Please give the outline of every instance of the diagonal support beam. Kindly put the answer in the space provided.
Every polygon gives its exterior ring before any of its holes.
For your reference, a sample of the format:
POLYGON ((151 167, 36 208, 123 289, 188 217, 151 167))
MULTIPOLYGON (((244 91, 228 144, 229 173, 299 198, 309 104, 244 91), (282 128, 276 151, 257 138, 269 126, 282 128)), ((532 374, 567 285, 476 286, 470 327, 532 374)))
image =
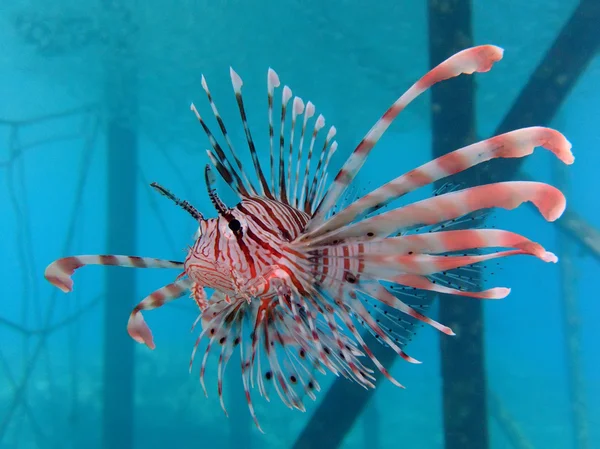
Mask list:
MULTIPOLYGON (((323 448, 334 449, 340 447, 344 438, 350 431, 375 391, 371 389, 368 390, 350 382, 343 378, 338 378, 328 390, 320 405, 312 415, 308 423, 300 434, 292 449, 304 449, 323 448)), ((393 351, 383 346, 368 332, 363 337, 375 356, 379 359, 384 366, 390 366, 397 357, 393 351)), ((382 374, 376 369, 374 375, 376 384, 382 381, 382 374)))
MULTIPOLYGON (((596 0, 581 0, 579 5, 559 33, 556 39, 533 73, 509 111, 496 129, 495 134, 501 134, 518 128, 532 126, 548 126, 600 48, 600 33, 598 29, 600 22, 600 3, 596 0)), ((483 178, 484 182, 492 182, 506 180, 506 175, 513 177, 517 174, 524 158, 498 160, 499 164, 494 164, 495 168, 502 164, 504 169, 484 170, 483 178)))
MULTIPOLYGON (((520 128, 531 126, 549 126, 558 111, 600 48, 600 34, 597 27, 600 22, 600 2, 596 0, 581 0, 579 5, 565 24, 550 48, 538 65, 516 100, 495 131, 496 135, 520 128)), ((476 167, 474 176, 482 183, 504 181, 518 177, 524 158, 502 159, 476 167)), ((597 241, 585 237, 578 229, 588 228, 576 213, 567 208, 562 218, 555 223, 578 241, 599 260, 600 254, 597 241)))

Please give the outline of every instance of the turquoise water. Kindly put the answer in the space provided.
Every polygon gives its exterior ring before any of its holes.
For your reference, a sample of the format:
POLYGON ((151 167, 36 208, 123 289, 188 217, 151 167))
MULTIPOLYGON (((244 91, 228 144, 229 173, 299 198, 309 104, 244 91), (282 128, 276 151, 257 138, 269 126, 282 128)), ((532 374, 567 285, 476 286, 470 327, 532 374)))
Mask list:
MULTIPOLYGON (((102 448, 104 331, 107 325, 131 345, 125 331, 129 310, 146 295, 173 280, 173 271, 134 270, 135 291, 118 322, 105 324, 104 301, 119 292, 105 291, 105 273, 119 268, 89 267, 75 273, 75 291, 67 296, 43 280, 44 268, 58 256, 105 253, 110 220, 118 220, 125 211, 108 211, 109 182, 132 187, 136 221, 131 226, 137 255, 181 260, 196 230, 188 217, 149 188, 149 182, 158 181, 208 215, 213 213, 202 178, 209 143, 188 106, 193 101, 209 115, 199 76, 204 74, 239 152, 245 154, 245 142, 229 80, 229 65, 242 76, 249 119, 262 159, 267 160, 266 71, 269 66, 302 98, 313 101, 336 131, 339 148, 333 163, 336 169, 391 102, 429 69, 427 6, 422 0, 365 2, 335 0, 324 5, 315 1, 249 2, 231 1, 120 2, 5 0, 0 7, 0 127, 1 283, 5 292, 0 308, 0 448, 102 448), (137 151, 135 172, 108 166, 106 131, 108 105, 120 102, 136 110, 137 151)), ((188 374, 189 356, 197 334, 188 332, 197 314, 193 301, 184 298, 144 316, 154 332, 156 351, 135 344, 133 391, 122 390, 134 399, 133 428, 115 426, 114 433, 132 431, 135 448, 198 447, 291 447, 335 378, 332 374, 319 378, 323 390, 315 403, 308 401, 306 413, 286 409, 273 392, 269 404, 254 393, 255 408, 266 436, 255 430, 247 410, 237 366, 231 364, 224 383, 229 419, 224 416, 217 397, 215 355, 207 369, 208 399, 198 381, 199 364, 188 374)), ((489 388, 534 448, 574 449, 562 306, 561 264, 545 264, 532 258, 510 258, 485 276, 491 286, 510 286, 513 292, 505 300, 485 302, 486 364, 489 388)), ((503 1, 473 3, 473 44, 494 44, 505 48, 504 58, 488 73, 476 75, 477 140, 490 137, 579 2, 572 0, 536 2, 503 1)), ((439 339, 452 338, 423 327, 406 351, 425 363, 414 367, 399 359, 390 371, 406 387, 404 391, 381 379, 374 399, 343 441, 343 448, 444 448, 439 339)), ((593 59, 549 125, 562 131, 572 143, 577 162, 568 168, 568 206, 594 227, 600 226, 596 180, 600 92, 596 84, 600 71, 600 60, 593 59)), ((426 93, 406 109, 377 146, 357 179, 361 192, 375 187, 431 159, 430 98, 426 93)), ((595 330, 600 311, 595 292, 599 259, 583 245, 571 241, 581 344, 582 381, 585 389, 589 448, 600 447, 600 367, 595 330)), ((547 223, 532 209, 524 205, 517 210, 493 212, 490 224, 526 235, 556 252, 564 239, 556 224, 547 223)), ((558 184, 558 164, 549 153, 539 149, 523 163, 522 172, 535 180, 558 184)), ((491 449, 513 448, 493 409, 489 415, 491 449)), ((226 202, 234 205, 234 197, 220 181, 219 191, 226 202)))

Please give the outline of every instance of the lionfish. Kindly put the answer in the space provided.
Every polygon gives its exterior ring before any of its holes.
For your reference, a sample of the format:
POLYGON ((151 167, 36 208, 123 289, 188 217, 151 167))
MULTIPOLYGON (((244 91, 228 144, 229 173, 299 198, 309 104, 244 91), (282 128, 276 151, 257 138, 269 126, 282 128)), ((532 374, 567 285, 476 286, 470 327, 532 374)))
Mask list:
POLYGON ((403 350, 418 324, 425 323, 450 336, 454 331, 425 315, 425 295, 447 294, 480 299, 506 298, 509 288, 491 288, 479 292, 477 282, 460 282, 469 277, 459 272, 481 262, 517 255, 532 255, 546 262, 557 262, 557 257, 526 237, 504 230, 445 226, 491 208, 513 209, 525 202, 532 202, 547 221, 557 220, 566 208, 566 198, 557 188, 540 182, 518 181, 500 182, 437 193, 431 197, 386 211, 381 210, 408 193, 495 158, 522 158, 541 145, 567 164, 574 163, 570 142, 558 131, 544 127, 523 128, 460 148, 410 171, 364 195, 337 207, 373 148, 396 117, 411 101, 440 81, 475 72, 487 72, 503 55, 503 49, 487 44, 462 50, 433 68, 398 98, 372 127, 329 183, 328 166, 337 147, 335 126, 330 127, 317 159, 313 155, 317 135, 326 123, 322 114, 315 119, 306 160, 303 156, 303 142, 310 133, 307 123, 315 114, 315 106, 295 96, 291 105, 291 128, 286 152, 285 125, 292 89, 283 86, 278 158, 274 148, 273 103, 275 89, 281 85, 277 73, 269 68, 267 77, 270 150, 270 182, 263 172, 248 123, 241 90, 242 78, 231 68, 230 75, 258 185, 247 177, 203 76, 201 84, 231 154, 227 155, 192 102, 191 108, 213 147, 206 153, 219 174, 241 200, 231 208, 220 199, 214 187, 215 177, 208 164, 204 173, 209 197, 219 216, 208 219, 187 201, 183 201, 155 182, 151 186, 188 212, 200 227, 184 262, 122 255, 83 255, 58 259, 46 268, 45 279, 65 292, 73 290, 72 273, 85 265, 181 269, 175 281, 146 296, 133 310, 126 329, 134 340, 155 349, 152 334, 140 312, 161 306, 190 292, 198 307, 202 330, 193 349, 190 370, 201 338, 208 340, 199 375, 205 394, 204 373, 211 348, 220 347, 218 362, 218 393, 224 410, 222 378, 234 351, 239 347, 243 387, 252 419, 261 431, 250 395, 256 384, 261 396, 268 398, 267 385, 272 384, 287 407, 305 411, 304 397, 314 398, 320 387, 314 375, 328 371, 374 389, 375 371, 362 362, 367 358, 388 380, 401 387, 368 346, 358 329, 365 328, 382 343, 410 363, 421 363, 403 350), (295 125, 304 114, 298 147, 294 140, 295 125), (204 288, 215 290, 209 299, 204 288))

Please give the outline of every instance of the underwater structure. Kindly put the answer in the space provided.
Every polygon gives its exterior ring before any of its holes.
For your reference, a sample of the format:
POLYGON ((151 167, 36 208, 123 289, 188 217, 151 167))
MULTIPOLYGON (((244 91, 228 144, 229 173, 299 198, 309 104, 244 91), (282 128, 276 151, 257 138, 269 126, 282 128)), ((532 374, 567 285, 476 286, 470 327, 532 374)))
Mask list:
MULTIPOLYGON (((8 158, 0 161, 0 173, 7 176, 10 188, 15 188, 13 205, 22 243, 21 266, 32 271, 34 265, 29 250, 28 231, 32 217, 24 210, 23 191, 16 186, 19 158, 24 152, 39 151, 56 142, 75 139, 81 142, 81 162, 73 207, 69 211, 70 230, 74 229, 94 147, 102 134, 107 151, 107 251, 136 252, 136 224, 135 207, 137 196, 135 177, 122 178, 123 171, 136 173, 138 157, 137 99, 128 94, 135 91, 139 75, 131 61, 136 56, 129 43, 136 30, 132 12, 115 6, 119 2, 106 2, 106 13, 121 26, 122 34, 108 37, 86 32, 86 41, 65 39, 74 25, 92 28, 84 19, 57 25, 53 33, 45 35, 38 30, 49 27, 47 20, 24 15, 16 25, 22 32, 24 43, 39 50, 41 54, 59 54, 76 46, 99 41, 113 48, 114 59, 106 60, 106 98, 108 117, 99 118, 99 105, 88 105, 44 116, 22 119, 0 118, 0 127, 7 139, 8 158), (61 119, 77 125, 72 133, 60 134, 45 141, 27 141, 28 129, 39 125, 51 128, 61 119), (58 44, 45 36, 61 37, 58 44)), ((0 325, 23 339, 23 368, 21 377, 15 377, 0 346, 0 365, 11 386, 6 408, 0 414, 0 446, 5 439, 15 417, 22 414, 29 422, 38 446, 44 448, 49 432, 38 421, 28 398, 29 381, 36 368, 48 354, 45 340, 54 333, 72 327, 89 311, 103 308, 103 330, 102 433, 105 447, 132 448, 135 406, 133 394, 135 379, 134 344, 119 325, 128 314, 136 298, 135 277, 129 270, 110 270, 106 275, 105 292, 117 292, 83 301, 60 321, 52 319, 59 295, 54 291, 50 298, 37 298, 34 286, 25 294, 24 309, 35 309, 37 301, 45 301, 49 306, 37 322, 23 324, 0 316, 0 325)), ((488 412, 496 419, 516 449, 532 448, 526 436, 486 379, 483 334, 482 304, 476 301, 459 303, 445 300, 440 306, 441 322, 459 323, 467 331, 452 339, 441 338, 445 449, 485 449, 489 447, 488 412), (468 410, 466 414, 456 415, 457 403, 468 410), (463 360, 468 372, 451 360, 463 360)), ((600 3, 594 0, 581 0, 496 130, 496 134, 525 126, 548 125, 600 47, 600 35, 595 28, 600 21, 600 3)), ((581 375, 577 298, 570 288, 576 270, 573 261, 573 242, 600 261, 600 232, 588 223, 575 211, 567 208, 562 218, 553 224, 561 230, 559 249, 569 381, 569 392, 573 405, 571 413, 574 449, 589 449, 585 397, 581 375)), ((329 389, 293 445, 295 449, 320 447, 337 448, 365 410, 376 390, 365 390, 338 379, 329 389)), ((433 87, 431 117, 433 135, 432 156, 437 157, 448 149, 461 147, 475 138, 475 90, 473 77, 462 77, 433 87), (452 105, 452 123, 445 115, 452 105)), ((458 0, 443 2, 431 0, 428 4, 429 36, 429 57, 432 65, 461 49, 472 45, 471 2, 458 0)), ((527 177, 521 170, 520 159, 495 161, 501 170, 487 171, 484 165, 468 175, 487 182, 527 177)), ((397 355, 375 344, 376 356, 387 366, 394 363, 397 355)), ((230 424, 236 432, 250 434, 249 419, 230 424)), ((568 178, 557 169, 556 179, 562 189, 568 190, 568 178)), ((73 231, 66 238, 65 246, 69 245, 73 237, 73 231)), ((69 338, 77 341, 77 333, 69 338)))

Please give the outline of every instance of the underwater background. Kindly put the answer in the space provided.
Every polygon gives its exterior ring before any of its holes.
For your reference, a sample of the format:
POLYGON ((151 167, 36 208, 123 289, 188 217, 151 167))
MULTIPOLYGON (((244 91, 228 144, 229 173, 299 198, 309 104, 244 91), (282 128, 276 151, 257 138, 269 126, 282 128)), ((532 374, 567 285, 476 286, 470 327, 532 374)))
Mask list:
MULTIPOLYGON (((600 0, 377 0, 282 0, 278 1, 208 0, 1 0, 0 5, 0 286, 0 449, 59 448, 218 448, 589 449, 600 448, 600 364, 597 329, 600 312, 597 290, 600 261, 600 202, 598 198, 600 74, 599 44, 600 0), (513 288, 506 300, 481 302, 483 321, 471 323, 467 317, 451 338, 425 326, 406 348, 422 365, 393 360, 390 371, 407 389, 399 389, 383 378, 372 392, 330 373, 319 378, 322 389, 305 413, 287 409, 273 392, 269 403, 254 393, 254 404, 265 435, 257 431, 248 412, 236 356, 227 370, 224 392, 229 418, 225 417, 217 397, 215 353, 207 367, 207 399, 198 381, 199 361, 189 374, 189 357, 198 332, 188 332, 198 313, 194 302, 187 297, 145 314, 158 347, 153 351, 130 340, 125 327, 132 307, 148 294, 173 280, 176 271, 88 267, 74 274, 75 291, 66 296, 43 279, 44 268, 55 259, 74 254, 131 254, 181 260, 197 229, 187 216, 152 190, 148 184, 156 180, 207 214, 214 212, 203 183, 208 142, 189 107, 191 101, 210 114, 199 77, 204 74, 235 143, 241 148, 245 141, 228 73, 231 65, 243 79, 250 124, 262 159, 267 148, 266 75, 269 66, 304 100, 311 100, 337 130, 338 150, 332 164, 337 170, 367 131, 392 102, 430 68, 458 50, 483 43, 504 47, 504 57, 491 71, 446 81, 453 102, 440 106, 426 92, 405 110, 378 144, 358 178, 359 191, 366 192, 433 158, 435 114, 443 113, 446 132, 465 129, 464 145, 493 136, 508 115, 517 126, 548 125, 564 133, 573 145, 576 162, 564 168, 549 152, 539 149, 509 176, 548 182, 566 193, 569 209, 559 221, 548 224, 529 204, 512 211, 491 211, 489 225, 523 234, 559 255, 559 264, 545 264, 533 258, 511 258, 483 269, 486 285, 513 288), (464 359, 443 351, 443 343, 471 326, 477 338, 460 340, 466 349, 464 359), (335 383, 336 396, 326 394, 335 383)), ((220 179, 217 187, 225 202, 233 206, 234 196, 220 179)), ((439 298, 430 314, 435 318, 440 301, 479 301, 474 299, 439 298)))

